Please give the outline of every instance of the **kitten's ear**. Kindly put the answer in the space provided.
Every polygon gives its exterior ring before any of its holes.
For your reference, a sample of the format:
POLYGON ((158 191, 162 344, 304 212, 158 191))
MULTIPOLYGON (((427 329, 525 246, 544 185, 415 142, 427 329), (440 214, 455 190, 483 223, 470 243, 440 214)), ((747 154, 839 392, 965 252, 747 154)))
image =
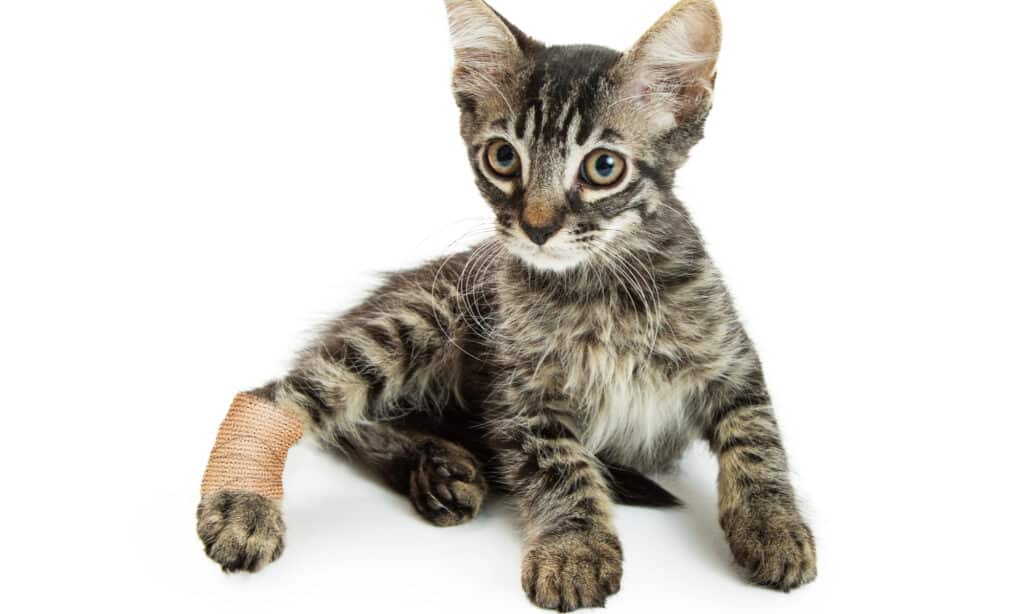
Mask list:
POLYGON ((453 83, 457 96, 497 96, 496 88, 508 79, 521 64, 527 52, 541 44, 528 37, 481 0, 445 0, 456 64, 453 83))
POLYGON ((615 78, 622 88, 620 95, 623 102, 643 112, 658 130, 670 129, 707 110, 710 106, 716 73, 716 65, 721 43, 721 21, 713 0, 682 0, 664 15, 621 60, 616 68, 615 78))

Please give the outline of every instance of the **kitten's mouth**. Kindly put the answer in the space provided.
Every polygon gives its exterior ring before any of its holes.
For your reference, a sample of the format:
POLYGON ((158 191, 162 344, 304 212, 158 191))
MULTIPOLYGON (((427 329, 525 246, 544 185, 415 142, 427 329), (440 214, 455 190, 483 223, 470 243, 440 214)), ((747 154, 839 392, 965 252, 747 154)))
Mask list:
POLYGON ((540 246, 528 241, 512 240, 507 242, 509 251, 529 266, 538 270, 550 272, 565 272, 578 266, 586 257, 585 253, 577 249, 567 249, 550 243, 540 246))

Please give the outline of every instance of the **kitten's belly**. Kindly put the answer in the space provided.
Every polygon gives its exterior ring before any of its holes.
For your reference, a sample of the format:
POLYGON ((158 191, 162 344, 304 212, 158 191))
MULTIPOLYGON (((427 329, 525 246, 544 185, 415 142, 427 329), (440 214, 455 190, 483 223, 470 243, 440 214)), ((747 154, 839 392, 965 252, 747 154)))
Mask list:
POLYGON ((686 406, 687 389, 677 381, 669 381, 658 375, 635 377, 611 377, 591 396, 583 438, 584 445, 592 452, 612 461, 643 470, 662 469, 678 460, 690 438, 686 406))

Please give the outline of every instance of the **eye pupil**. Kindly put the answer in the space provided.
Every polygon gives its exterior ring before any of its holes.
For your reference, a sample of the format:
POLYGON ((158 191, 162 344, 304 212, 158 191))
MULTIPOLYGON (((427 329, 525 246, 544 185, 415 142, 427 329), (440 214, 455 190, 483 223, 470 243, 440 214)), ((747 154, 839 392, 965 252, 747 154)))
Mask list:
POLYGON ((603 154, 595 162, 595 170, 600 176, 606 178, 612 176, 615 171, 616 163, 615 159, 611 155, 603 154))
POLYGON ((516 153, 512 146, 508 144, 505 144, 499 147, 495 155, 496 160, 501 166, 506 167, 512 166, 515 162, 516 158, 516 153))

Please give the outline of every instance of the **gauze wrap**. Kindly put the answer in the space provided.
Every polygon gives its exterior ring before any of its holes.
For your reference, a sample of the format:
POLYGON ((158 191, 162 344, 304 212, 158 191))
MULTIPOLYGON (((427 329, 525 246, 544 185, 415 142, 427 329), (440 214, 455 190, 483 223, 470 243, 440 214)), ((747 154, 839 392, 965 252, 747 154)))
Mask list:
POLYGON ((241 393, 235 397, 225 418, 220 427, 201 485, 202 497, 224 490, 253 492, 277 501, 283 497, 282 475, 288 451, 304 434, 304 423, 298 416, 271 401, 249 393, 241 393))

